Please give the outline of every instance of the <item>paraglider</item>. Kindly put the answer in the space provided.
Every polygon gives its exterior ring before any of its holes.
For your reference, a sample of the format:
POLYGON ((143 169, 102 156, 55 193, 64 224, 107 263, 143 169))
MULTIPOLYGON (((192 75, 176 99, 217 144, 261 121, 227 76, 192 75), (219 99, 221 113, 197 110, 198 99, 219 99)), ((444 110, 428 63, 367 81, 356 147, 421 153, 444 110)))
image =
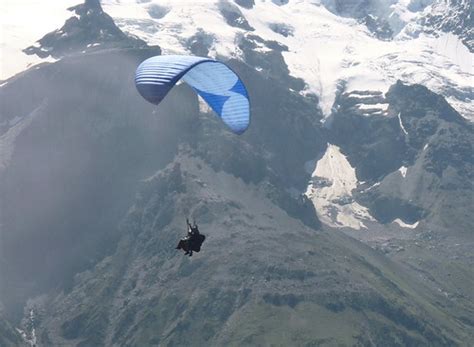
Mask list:
MULTIPOLYGON (((250 123, 249 98, 247 91, 241 79, 230 67, 223 63, 209 58, 184 55, 169 55, 165 56, 155 56, 147 59, 140 64, 135 72, 135 84, 138 91, 143 98, 156 105, 160 104, 170 90, 175 86, 178 81, 182 80, 192 87, 197 94, 201 97, 232 132, 239 135, 246 131, 250 123)), ((188 235, 181 240, 175 249, 184 249, 186 255, 192 256, 193 252, 199 252, 205 236, 200 234, 197 224, 191 225, 187 219, 188 235)))
POLYGON ((239 76, 224 63, 209 58, 193 56, 175 55, 155 56, 145 60, 136 68, 135 83, 138 91, 149 102, 158 105, 178 81, 182 79, 196 91, 229 128, 234 134, 242 134, 248 127, 250 122, 249 99, 247 91, 239 76))
POLYGON ((205 240, 205 235, 201 234, 195 221, 194 221, 193 225, 190 224, 188 219, 186 219, 187 226, 188 228, 187 232, 187 236, 181 239, 177 245, 176 249, 182 249, 186 252, 183 254, 187 255, 192 256, 193 252, 199 252, 201 248, 202 244, 205 240))

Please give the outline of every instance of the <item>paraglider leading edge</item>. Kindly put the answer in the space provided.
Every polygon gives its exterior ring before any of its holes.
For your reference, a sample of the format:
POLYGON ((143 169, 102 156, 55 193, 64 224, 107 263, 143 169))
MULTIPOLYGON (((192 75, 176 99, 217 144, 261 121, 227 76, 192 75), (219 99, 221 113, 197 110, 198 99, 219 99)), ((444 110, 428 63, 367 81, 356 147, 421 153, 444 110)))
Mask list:
POLYGON ((237 74, 225 63, 203 57, 189 56, 170 55, 166 56, 156 56, 145 60, 136 68, 135 83, 138 91, 149 102, 158 105, 178 81, 182 79, 194 89, 206 102, 230 129, 233 133, 242 134, 247 129, 250 123, 250 103, 248 94, 244 84, 237 74))

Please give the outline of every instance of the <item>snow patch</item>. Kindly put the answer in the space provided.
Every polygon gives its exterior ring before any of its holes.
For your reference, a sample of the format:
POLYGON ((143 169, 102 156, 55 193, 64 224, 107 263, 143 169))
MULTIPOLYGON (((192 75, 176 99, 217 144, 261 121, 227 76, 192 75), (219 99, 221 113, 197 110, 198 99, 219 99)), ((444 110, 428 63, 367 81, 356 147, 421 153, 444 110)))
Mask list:
POLYGON ((87 48, 100 46, 102 44, 97 42, 95 43, 91 43, 86 46, 87 48))
POLYGON ((370 109, 379 109, 385 111, 387 111, 389 105, 386 103, 379 103, 375 104, 357 104, 357 108, 365 110, 370 109))
POLYGON ((352 190, 356 188, 359 183, 357 180, 354 168, 352 168, 346 157, 342 154, 339 147, 329 144, 324 155, 317 163, 312 175, 312 179, 305 194, 311 199, 321 220, 327 224, 336 227, 350 227, 356 229, 367 228, 362 221, 371 221, 375 220, 370 216, 368 209, 354 201, 352 195, 352 190))
POLYGON ((272 51, 271 49, 267 47, 262 43, 256 40, 252 40, 253 44, 257 47, 253 48, 253 52, 254 51, 262 53, 266 53, 272 51))
MULTIPOLYGON (((361 193, 364 193, 380 185, 381 183, 379 182, 377 182, 375 183, 369 187, 361 191, 361 193)), ((360 184, 364 184, 366 182, 360 182, 360 184)))
POLYGON ((388 107, 389 105, 385 103, 369 104, 364 104, 360 103, 362 104, 356 104, 356 107, 361 111, 365 111, 365 114, 368 115, 380 114, 385 115, 387 114, 388 107))
POLYGON ((419 221, 416 222, 412 224, 408 224, 402 221, 401 219, 397 218, 392 222, 398 224, 400 227, 405 228, 414 229, 419 225, 419 221))
POLYGON ((356 92, 358 91, 352 91, 345 96, 348 98, 355 98, 363 100, 366 99, 370 99, 374 97, 374 95, 372 94, 360 94, 356 92))
POLYGON ((402 121, 401 117, 401 113, 399 111, 398 116, 399 123, 401 130, 406 134, 404 135, 408 135, 408 133, 405 128, 402 121))
POLYGON ((398 170, 401 174, 403 178, 405 178, 407 173, 407 167, 403 166, 398 169, 398 170))

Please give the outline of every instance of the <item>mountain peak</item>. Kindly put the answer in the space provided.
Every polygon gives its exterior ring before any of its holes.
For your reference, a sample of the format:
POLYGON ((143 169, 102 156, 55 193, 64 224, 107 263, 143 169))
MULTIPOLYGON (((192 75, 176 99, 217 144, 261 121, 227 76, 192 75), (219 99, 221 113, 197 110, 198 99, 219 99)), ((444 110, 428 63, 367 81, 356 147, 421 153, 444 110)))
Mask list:
POLYGON ((29 47, 23 51, 30 56, 34 54, 42 58, 50 56, 58 58, 76 53, 83 53, 90 52, 105 48, 142 48, 147 47, 146 42, 135 37, 129 36, 123 33, 115 24, 112 18, 103 11, 99 0, 87 0, 82 4, 67 9, 75 14, 67 20, 61 28, 47 34, 38 41, 38 45, 34 45, 29 47))
POLYGON ((442 119, 449 122, 454 122, 459 124, 463 124, 467 121, 456 112, 442 96, 431 91, 427 87, 418 84, 412 85, 408 85, 399 80, 386 92, 386 99, 392 106, 398 110, 411 111, 415 112, 404 112, 412 114, 415 117, 420 118, 427 114, 425 111, 421 112, 416 112, 416 110, 436 110, 436 114, 442 119))

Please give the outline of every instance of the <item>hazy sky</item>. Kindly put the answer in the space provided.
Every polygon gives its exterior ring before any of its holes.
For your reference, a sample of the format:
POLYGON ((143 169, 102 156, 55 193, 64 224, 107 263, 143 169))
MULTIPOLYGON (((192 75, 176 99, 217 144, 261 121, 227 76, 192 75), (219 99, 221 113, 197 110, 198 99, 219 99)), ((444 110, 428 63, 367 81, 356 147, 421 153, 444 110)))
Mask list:
POLYGON ((46 1, 36 0, 1 0, 0 5, 0 81, 6 79, 23 70, 30 65, 44 61, 35 55, 29 56, 23 53, 22 50, 33 44, 47 33, 61 27, 64 23, 66 19, 72 16, 71 12, 67 11, 67 8, 82 3, 82 0, 50 0, 46 1))

